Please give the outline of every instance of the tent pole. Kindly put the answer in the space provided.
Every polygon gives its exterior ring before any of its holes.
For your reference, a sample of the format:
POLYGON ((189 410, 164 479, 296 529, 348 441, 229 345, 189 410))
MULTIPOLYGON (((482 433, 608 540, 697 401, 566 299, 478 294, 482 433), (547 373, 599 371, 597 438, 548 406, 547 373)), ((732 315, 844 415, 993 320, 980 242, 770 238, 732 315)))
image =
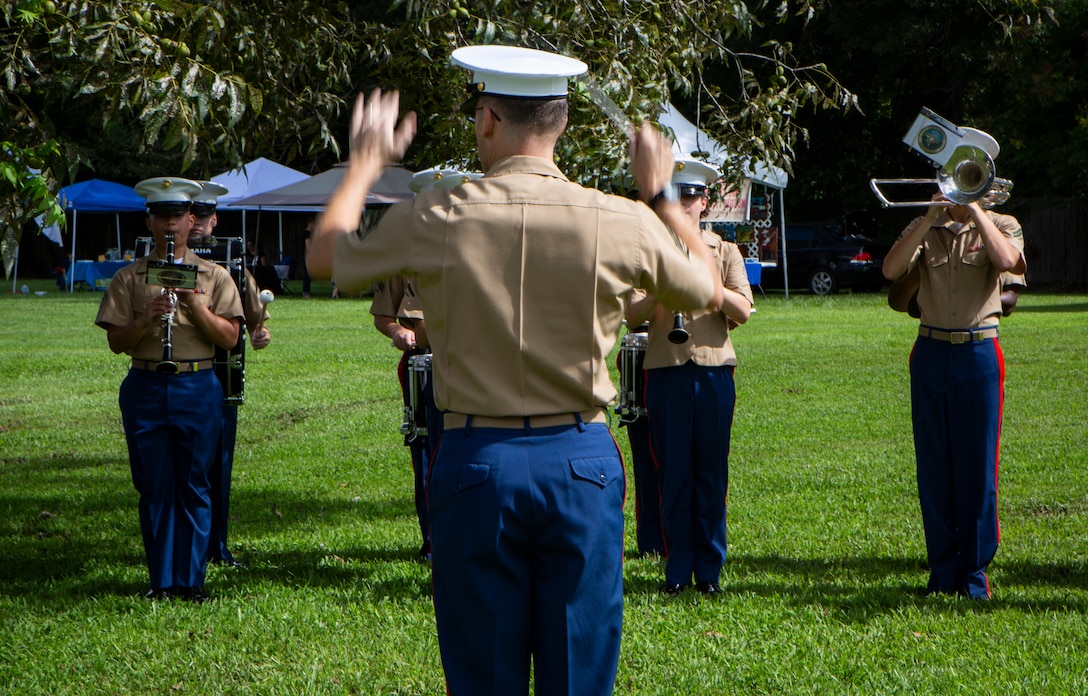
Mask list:
POLYGON ((69 264, 68 274, 69 290, 70 293, 74 292, 74 264, 76 260, 77 217, 78 213, 73 208, 72 215, 72 245, 71 260, 69 264))
POLYGON ((784 206, 784 196, 783 189, 779 189, 780 224, 779 241, 782 250, 783 270, 783 281, 785 292, 785 298, 789 300, 788 277, 788 266, 786 254, 786 244, 784 206))
POLYGON ((278 242, 279 248, 278 252, 277 263, 283 259, 283 232, 282 211, 278 211, 278 226, 279 238, 278 242))

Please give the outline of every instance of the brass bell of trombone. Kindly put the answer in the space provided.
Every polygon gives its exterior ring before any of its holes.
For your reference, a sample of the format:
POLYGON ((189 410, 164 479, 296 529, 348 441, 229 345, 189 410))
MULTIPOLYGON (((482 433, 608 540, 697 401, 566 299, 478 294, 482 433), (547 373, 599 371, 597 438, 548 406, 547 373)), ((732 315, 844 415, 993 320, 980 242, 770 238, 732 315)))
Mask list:
POLYGON ((897 207, 942 205, 946 206, 963 205, 977 201, 984 207, 992 207, 1008 200, 1012 184, 1009 180, 996 178, 994 161, 1000 150, 997 141, 987 133, 976 129, 956 126, 929 109, 923 108, 902 141, 913 150, 927 159, 937 168, 935 179, 871 179, 869 185, 884 207, 897 207), (894 184, 936 184, 946 201, 921 200, 905 201, 893 201, 879 187, 894 184))

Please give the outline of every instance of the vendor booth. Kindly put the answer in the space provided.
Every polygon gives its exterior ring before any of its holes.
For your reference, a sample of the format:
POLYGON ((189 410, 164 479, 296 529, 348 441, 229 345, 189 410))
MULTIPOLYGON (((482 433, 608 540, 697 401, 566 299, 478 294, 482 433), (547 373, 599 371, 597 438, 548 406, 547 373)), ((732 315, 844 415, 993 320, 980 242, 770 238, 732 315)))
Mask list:
POLYGON ((59 203, 64 210, 71 213, 71 252, 72 264, 68 274, 68 291, 72 292, 78 279, 93 288, 104 289, 118 268, 131 261, 131 256, 126 262, 122 249, 120 212, 142 212, 145 208, 145 202, 131 187, 98 179, 92 179, 62 188, 58 194, 59 203), (92 259, 79 259, 77 255, 77 241, 79 213, 114 213, 116 232, 116 247, 92 259), (77 279, 77 272, 82 276, 77 279))
MULTIPOLYGON (((788 183, 788 175, 781 169, 762 163, 752 163, 746 160, 742 163, 747 177, 738 188, 725 190, 712 202, 705 224, 720 236, 737 244, 746 260, 750 285, 761 286, 762 269, 764 265, 773 266, 777 263, 779 245, 785 246, 784 191, 788 183)), ((723 169, 735 162, 736 158, 719 143, 678 112, 672 104, 666 104, 657 121, 671 131, 674 142, 674 154, 678 157, 700 159, 723 169)), ((782 268, 784 278, 787 269, 782 268)))

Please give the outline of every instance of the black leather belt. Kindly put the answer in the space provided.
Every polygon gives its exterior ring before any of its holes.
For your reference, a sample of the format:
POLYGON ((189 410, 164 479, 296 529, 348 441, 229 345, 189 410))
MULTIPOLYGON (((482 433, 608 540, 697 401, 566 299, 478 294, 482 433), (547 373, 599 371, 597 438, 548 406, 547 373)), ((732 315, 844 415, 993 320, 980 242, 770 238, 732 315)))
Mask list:
MULTIPOLYGON (((214 363, 212 358, 193 361, 173 361, 178 367, 178 373, 190 373, 214 368, 214 363)), ((131 365, 133 369, 137 369, 153 371, 158 371, 159 361, 153 361, 138 359, 133 359, 131 365)))
POLYGON ((953 330, 938 329, 921 325, 919 329, 919 336, 926 337, 949 342, 953 344, 961 344, 998 338, 998 327, 984 327, 975 329, 953 330))

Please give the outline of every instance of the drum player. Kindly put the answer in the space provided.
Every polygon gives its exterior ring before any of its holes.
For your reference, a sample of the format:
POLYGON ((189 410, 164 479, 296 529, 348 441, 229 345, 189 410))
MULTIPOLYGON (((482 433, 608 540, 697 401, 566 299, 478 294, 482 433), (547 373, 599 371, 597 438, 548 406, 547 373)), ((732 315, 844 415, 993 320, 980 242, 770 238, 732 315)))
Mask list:
MULTIPOLYGON (((418 370, 414 362, 431 353, 421 304, 411 279, 398 276, 376 284, 370 310, 376 330, 392 340, 392 346, 403 352, 398 367, 398 377, 406 415, 412 408, 412 390, 418 391, 425 414, 410 412, 401 431, 405 433, 405 444, 410 450, 414 480, 414 501, 422 539, 419 555, 420 562, 427 563, 431 560, 430 518, 427 511, 426 486, 430 464, 441 437, 443 416, 434 404, 432 379, 429 360, 418 370), (420 433, 416 426, 421 421, 425 423, 425 432, 420 433)), ((418 195, 438 186, 450 188, 481 176, 452 169, 434 168, 415 173, 409 183, 410 190, 418 195)))
POLYGON ((536 694, 611 694, 618 662, 622 614, 623 468, 604 410, 616 396, 605 362, 619 332, 624 296, 633 286, 643 286, 677 309, 720 306, 710 255, 693 224, 682 215, 668 185, 672 166, 670 146, 648 123, 632 135, 633 167, 647 205, 572 184, 554 164, 554 148, 566 125, 568 77, 586 72, 583 62, 546 52, 496 45, 456 49, 452 62, 473 72, 465 115, 471 116, 484 177, 449 190, 436 189, 393 206, 365 238, 355 234, 367 193, 388 163, 401 160, 415 133, 415 114, 400 116, 397 92, 358 97, 351 121, 349 165, 315 230, 309 268, 316 278, 333 272, 338 286, 358 291, 378 279, 407 274, 417 280, 433 352, 435 403, 445 411, 443 437, 429 479, 434 606, 447 691, 452 694, 527 693, 532 669, 536 694), (688 249, 680 249, 670 227, 688 249))
MULTIPOLYGON (((723 286, 724 300, 720 311, 701 309, 677 315, 650 294, 636 292, 627 310, 628 325, 637 325, 649 319, 649 333, 644 365, 646 369, 646 398, 651 450, 661 484, 660 513, 666 553, 665 582, 661 591, 677 596, 694 581, 697 591, 712 595, 721 593, 720 574, 726 558, 726 505, 729 451, 736 394, 733 374, 738 360, 729 335, 730 323, 745 324, 752 309, 753 300, 742 255, 737 246, 704 229, 701 240, 718 262, 717 281, 723 286)), ((706 213, 709 201, 707 188, 721 176, 716 168, 696 160, 678 160, 671 181, 678 190, 681 209, 697 227, 706 213)))
POLYGON ((131 356, 131 367, 120 388, 119 400, 134 486, 139 493, 139 518, 149 572, 151 599, 177 597, 200 603, 208 598, 204 583, 211 528, 211 508, 208 474, 214 463, 222 422, 223 391, 212 365, 216 346, 229 350, 237 343, 244 314, 236 286, 227 271, 194 255, 187 245, 193 222, 190 203, 202 191, 199 183, 182 178, 162 177, 139 182, 135 191, 148 202, 146 222, 155 242, 151 255, 119 269, 102 299, 95 323, 106 330, 111 351, 131 356), (170 290, 148 281, 149 265, 166 262, 164 280, 189 273, 195 276, 194 288, 170 290))
MULTIPOLYGON (((218 455, 209 473, 210 492, 212 504, 212 522, 211 541, 208 552, 208 562, 233 567, 244 567, 229 550, 227 540, 229 520, 231 483, 238 422, 239 394, 229 392, 240 390, 244 378, 243 374, 235 374, 231 385, 223 384, 225 395, 221 435, 217 448, 218 455)), ((269 317, 266 307, 259 299, 259 290, 251 273, 244 265, 244 256, 239 248, 239 258, 223 258, 221 262, 235 269, 232 275, 237 285, 245 313, 245 324, 237 344, 232 351, 216 348, 216 363, 224 363, 230 354, 239 351, 244 355, 247 331, 250 345, 258 351, 271 343, 271 335, 265 323, 269 317)), ((211 245, 218 222, 217 214, 218 198, 230 192, 226 187, 211 181, 203 181, 201 192, 194 197, 192 211, 194 220, 189 243, 195 253, 203 258, 213 257, 211 245)))

